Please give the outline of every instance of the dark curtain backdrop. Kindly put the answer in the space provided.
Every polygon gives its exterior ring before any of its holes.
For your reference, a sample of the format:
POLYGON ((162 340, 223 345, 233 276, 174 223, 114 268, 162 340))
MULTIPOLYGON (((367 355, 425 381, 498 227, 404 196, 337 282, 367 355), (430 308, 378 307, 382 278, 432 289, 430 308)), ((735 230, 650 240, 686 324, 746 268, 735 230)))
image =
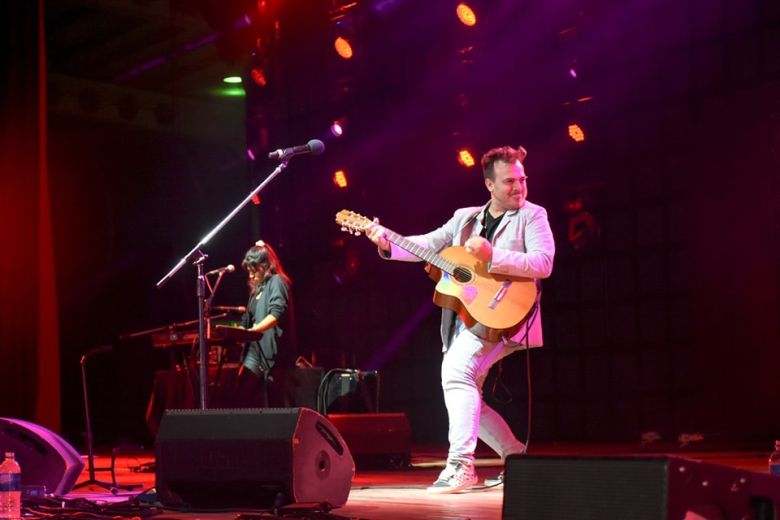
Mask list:
POLYGON ((46 75, 42 1, 13 1, 5 5, 0 25, 0 33, 3 38, 0 60, 4 68, 0 85, 0 174, 0 217, 3 251, 0 257, 0 379, 3 385, 0 394, 0 415, 30 420, 58 431, 60 422, 60 390, 58 321, 46 159, 46 75))

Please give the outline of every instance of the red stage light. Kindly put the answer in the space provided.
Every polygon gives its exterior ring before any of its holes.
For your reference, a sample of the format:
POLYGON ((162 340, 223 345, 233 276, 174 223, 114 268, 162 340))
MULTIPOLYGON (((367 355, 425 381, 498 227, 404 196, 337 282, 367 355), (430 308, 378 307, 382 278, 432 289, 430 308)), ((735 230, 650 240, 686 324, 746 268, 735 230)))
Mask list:
POLYGON ((334 41, 334 46, 336 51, 340 57, 344 59, 348 59, 352 58, 353 54, 353 50, 348 40, 340 36, 334 41))
POLYGON ((568 125, 568 133, 571 139, 572 139, 576 142, 581 142, 585 140, 585 135, 584 130, 577 124, 576 123, 568 125))
POLYGON ((470 168, 475 165, 475 160, 471 152, 467 149, 462 149, 458 151, 458 162, 465 167, 470 168))
POLYGON ((343 170, 339 170, 334 173, 333 177, 333 181, 335 185, 342 189, 348 188, 348 181, 345 173, 343 170))
POLYGON ((259 67, 255 67, 251 69, 250 75, 255 84, 261 87, 265 87, 267 84, 267 79, 265 73, 263 69, 259 67))
POLYGON ((475 12, 471 7, 464 3, 459 3, 456 8, 456 13, 459 20, 465 25, 471 27, 475 25, 477 21, 475 12))

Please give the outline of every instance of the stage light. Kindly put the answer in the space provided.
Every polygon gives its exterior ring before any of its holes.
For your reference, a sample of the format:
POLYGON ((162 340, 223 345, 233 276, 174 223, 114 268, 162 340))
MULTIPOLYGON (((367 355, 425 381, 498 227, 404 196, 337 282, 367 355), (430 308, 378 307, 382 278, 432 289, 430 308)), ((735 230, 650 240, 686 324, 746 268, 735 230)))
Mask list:
POLYGON ((243 87, 237 86, 226 86, 219 88, 213 89, 209 92, 215 96, 224 97, 245 97, 246 93, 243 87))
POLYGON ((570 78, 571 77, 575 79, 577 78, 577 73, 575 69, 574 68, 570 68, 569 71, 570 78))
POLYGON ((585 140, 585 135, 584 130, 577 124, 575 123, 568 126, 568 134, 570 138, 576 142, 581 142, 585 140))
POLYGON ((250 72, 250 76, 255 84, 261 87, 265 87, 267 84, 267 79, 263 68, 259 67, 253 67, 250 72))
POLYGON ((223 78, 223 82, 229 84, 238 84, 242 83, 242 80, 240 76, 228 76, 223 78))
POLYGON ((254 161, 255 159, 256 158, 254 153, 251 148, 248 148, 247 151, 247 155, 250 160, 254 161))
POLYGON ((459 3, 456 8, 456 13, 459 20, 465 25, 469 27, 473 27, 477 22, 476 15, 474 11, 471 7, 464 3, 459 3))
POLYGON ((335 49, 339 56, 345 59, 351 59, 353 55, 353 50, 348 40, 340 36, 335 39, 334 44, 335 49))
POLYGON ((333 181, 335 185, 342 189, 348 188, 348 181, 345 173, 343 170, 339 170, 334 173, 333 177, 333 181))
POLYGON ((582 198, 578 198, 566 201, 564 205, 565 210, 570 213, 575 213, 581 211, 584 207, 584 203, 582 198))
POLYGON ((472 168, 475 164, 475 160, 471 152, 467 149, 462 149, 458 151, 458 163, 468 168, 472 168))
POLYGON ((343 135, 343 131, 344 131, 343 127, 340 121, 336 119, 331 125, 330 130, 331 134, 335 137, 339 137, 343 135))

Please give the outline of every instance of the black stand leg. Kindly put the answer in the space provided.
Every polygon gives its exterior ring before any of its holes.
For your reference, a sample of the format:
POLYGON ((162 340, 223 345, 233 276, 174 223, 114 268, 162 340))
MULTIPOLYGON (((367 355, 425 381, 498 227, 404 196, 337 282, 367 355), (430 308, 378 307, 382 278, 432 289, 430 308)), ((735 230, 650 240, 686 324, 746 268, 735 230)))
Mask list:
POLYGON ((110 491, 115 495, 120 489, 129 490, 141 487, 141 484, 127 485, 120 485, 116 483, 113 464, 111 468, 113 482, 110 483, 98 480, 95 477, 94 452, 89 403, 87 387, 86 370, 86 359, 92 354, 99 352, 104 352, 112 349, 112 346, 108 345, 94 348, 82 356, 80 362, 81 366, 82 384, 87 436, 88 462, 88 468, 89 476, 88 480, 81 482, 74 486, 75 489, 91 485, 95 485, 110 491))

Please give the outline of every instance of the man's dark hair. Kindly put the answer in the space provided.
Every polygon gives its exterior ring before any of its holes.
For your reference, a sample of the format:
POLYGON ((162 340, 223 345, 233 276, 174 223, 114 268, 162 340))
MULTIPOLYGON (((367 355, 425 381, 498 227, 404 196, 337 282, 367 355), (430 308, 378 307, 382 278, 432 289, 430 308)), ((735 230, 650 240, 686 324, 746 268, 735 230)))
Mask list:
POLYGON ((506 162, 510 164, 516 161, 523 162, 527 155, 527 151, 520 145, 516 149, 509 146, 502 146, 490 150, 483 155, 481 159, 483 174, 485 179, 495 180, 495 175, 494 164, 498 161, 506 162))

